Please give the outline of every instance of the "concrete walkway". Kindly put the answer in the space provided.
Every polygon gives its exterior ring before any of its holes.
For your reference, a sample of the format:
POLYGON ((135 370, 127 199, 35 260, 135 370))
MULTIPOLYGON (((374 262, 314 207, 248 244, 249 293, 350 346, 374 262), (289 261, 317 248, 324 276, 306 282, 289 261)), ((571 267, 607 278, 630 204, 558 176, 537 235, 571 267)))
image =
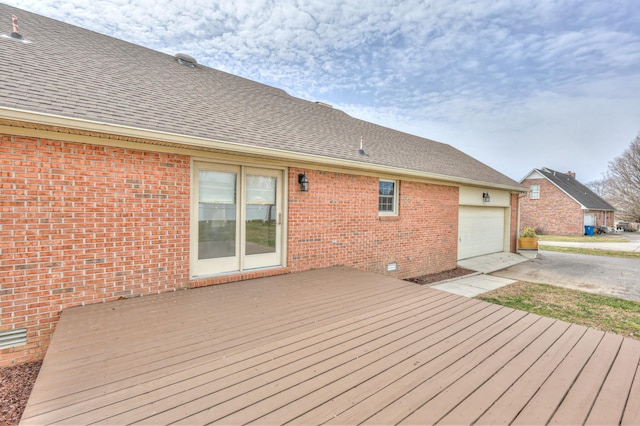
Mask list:
POLYGON ((475 275, 447 281, 439 284, 431 285, 432 288, 463 296, 472 298, 478 295, 516 282, 515 280, 487 275, 481 274, 475 274, 475 275))
POLYGON ((467 269, 477 271, 484 274, 488 274, 526 261, 530 259, 535 258, 537 254, 537 250, 523 250, 518 254, 503 252, 495 253, 458 261, 458 266, 467 269))
POLYGON ((481 256, 462 260, 458 262, 458 266, 467 269, 477 271, 477 273, 460 278, 448 280, 431 286, 433 288, 451 293, 468 297, 474 297, 478 295, 516 282, 515 280, 488 275, 487 274, 525 262, 535 257, 538 251, 524 251, 520 254, 516 254, 504 252, 481 256))

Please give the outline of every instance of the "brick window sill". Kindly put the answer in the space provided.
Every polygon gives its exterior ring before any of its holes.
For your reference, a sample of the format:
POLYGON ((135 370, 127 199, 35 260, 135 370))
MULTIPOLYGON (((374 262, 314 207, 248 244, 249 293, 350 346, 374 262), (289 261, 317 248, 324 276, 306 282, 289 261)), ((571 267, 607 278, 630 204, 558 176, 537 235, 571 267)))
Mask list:
POLYGON ((398 221, 400 220, 400 216, 394 215, 393 216, 391 215, 387 216, 385 215, 383 216, 379 216, 379 220, 382 221, 398 221))

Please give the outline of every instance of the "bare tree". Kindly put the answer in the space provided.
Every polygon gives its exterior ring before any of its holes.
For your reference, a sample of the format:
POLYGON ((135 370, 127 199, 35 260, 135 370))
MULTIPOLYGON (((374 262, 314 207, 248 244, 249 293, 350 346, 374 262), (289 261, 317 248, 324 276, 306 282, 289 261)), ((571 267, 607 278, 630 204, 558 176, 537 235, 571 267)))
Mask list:
POLYGON ((604 173, 602 178, 587 183, 586 186, 599 196, 606 199, 609 194, 607 193, 608 177, 604 173))
POLYGON ((609 162, 608 172, 603 179, 607 182, 602 186, 603 193, 619 210, 616 215, 621 219, 631 222, 640 222, 640 134, 638 134, 627 150, 613 160, 609 162))

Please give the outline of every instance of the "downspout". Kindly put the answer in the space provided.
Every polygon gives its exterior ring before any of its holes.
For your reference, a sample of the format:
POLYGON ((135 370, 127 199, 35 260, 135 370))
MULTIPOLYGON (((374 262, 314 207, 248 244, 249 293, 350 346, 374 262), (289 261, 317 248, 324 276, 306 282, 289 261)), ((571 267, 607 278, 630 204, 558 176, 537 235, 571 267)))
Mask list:
POLYGON ((516 241, 515 252, 518 253, 518 242, 520 226, 520 199, 528 193, 526 192, 520 192, 517 197, 517 218, 516 223, 517 221, 516 237, 516 241))
POLYGON ((517 197, 517 217, 516 242, 516 246, 515 248, 517 254, 518 252, 518 242, 520 226, 520 199, 523 193, 519 193, 517 197))

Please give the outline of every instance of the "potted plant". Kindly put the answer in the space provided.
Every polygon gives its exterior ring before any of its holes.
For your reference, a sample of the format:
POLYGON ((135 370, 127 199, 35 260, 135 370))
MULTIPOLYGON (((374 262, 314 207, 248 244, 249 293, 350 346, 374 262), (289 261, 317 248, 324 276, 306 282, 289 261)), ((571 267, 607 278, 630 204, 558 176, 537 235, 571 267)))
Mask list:
POLYGON ((538 250, 538 238, 534 229, 529 226, 525 226, 521 235, 518 241, 518 249, 525 249, 538 250))

